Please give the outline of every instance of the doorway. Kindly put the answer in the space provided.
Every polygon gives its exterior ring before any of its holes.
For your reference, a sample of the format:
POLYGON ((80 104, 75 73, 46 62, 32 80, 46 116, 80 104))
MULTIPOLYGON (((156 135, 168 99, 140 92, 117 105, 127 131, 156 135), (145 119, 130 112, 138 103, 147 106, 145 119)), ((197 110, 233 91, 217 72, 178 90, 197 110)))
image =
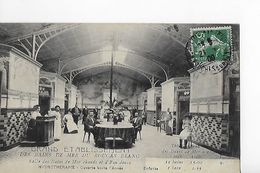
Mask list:
POLYGON ((68 113, 69 105, 69 94, 67 94, 65 95, 64 108, 64 114, 67 114, 68 113))
POLYGON ((40 96, 39 99, 40 110, 40 114, 43 116, 47 114, 48 114, 48 112, 50 109, 50 97, 46 96, 40 96))
POLYGON ((176 126, 177 124, 176 130, 176 134, 179 134, 182 130, 182 120, 183 120, 185 115, 189 112, 189 101, 178 101, 178 106, 177 119, 176 126))
POLYGON ((161 97, 156 97, 156 120, 160 120, 161 116, 161 97))
POLYGON ((174 134, 180 134, 180 133, 182 130, 182 120, 183 120, 185 115, 189 113, 190 97, 190 91, 188 90, 180 90, 182 91, 177 91, 177 102, 176 119, 176 133, 174 134))
POLYGON ((230 103, 229 108, 230 120, 229 118, 230 124, 230 147, 231 155, 237 157, 241 156, 240 155, 240 82, 239 78, 231 78, 230 81, 230 103))

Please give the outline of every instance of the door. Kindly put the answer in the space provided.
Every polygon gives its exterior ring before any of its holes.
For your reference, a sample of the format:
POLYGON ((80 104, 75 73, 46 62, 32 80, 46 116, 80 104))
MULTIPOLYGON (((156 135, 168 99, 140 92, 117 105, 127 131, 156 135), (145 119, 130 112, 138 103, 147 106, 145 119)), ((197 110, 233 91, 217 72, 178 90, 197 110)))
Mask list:
POLYGON ((50 109, 50 97, 44 96, 40 96, 39 98, 40 112, 42 116, 43 114, 43 116, 47 114, 48 114, 48 112, 50 109))
POLYGON ((182 130, 182 120, 183 120, 185 115, 189 113, 190 96, 190 91, 188 90, 181 90, 183 91, 178 91, 177 94, 177 108, 176 112, 177 116, 176 121, 176 133, 174 134, 180 134, 180 133, 182 130))
POLYGON ((67 94, 65 95, 64 108, 64 113, 67 114, 68 113, 69 105, 69 94, 67 94))
POLYGON ((185 115, 189 112, 189 101, 178 101, 178 109, 177 120, 176 124, 177 124, 176 134, 179 134, 182 130, 182 120, 183 120, 185 115))
POLYGON ((230 118, 230 148, 232 156, 239 157, 240 155, 240 83, 239 78, 231 78, 230 81, 230 104, 229 108, 230 118))
POLYGON ((160 120, 161 118, 161 97, 156 97, 156 111, 155 124, 157 124, 157 120, 160 120))

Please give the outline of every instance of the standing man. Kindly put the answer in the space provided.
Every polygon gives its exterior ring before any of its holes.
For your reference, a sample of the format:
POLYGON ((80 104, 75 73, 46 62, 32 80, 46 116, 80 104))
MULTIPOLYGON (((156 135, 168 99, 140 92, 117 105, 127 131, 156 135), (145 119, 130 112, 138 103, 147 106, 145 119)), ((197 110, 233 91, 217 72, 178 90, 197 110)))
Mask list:
POLYGON ((85 121, 88 116, 88 108, 85 104, 85 107, 84 107, 82 112, 83 116, 82 120, 82 124, 84 124, 85 121))
POLYGON ((134 115, 134 119, 133 117, 132 123, 134 128, 135 134, 135 139, 137 139, 137 134, 139 131, 140 138, 141 140, 141 136, 142 124, 142 119, 140 115, 139 116, 138 112, 135 112, 134 115))
POLYGON ((97 105, 93 111, 94 115, 94 119, 97 120, 98 118, 98 110, 97 105))
POLYGON ((72 112, 71 110, 73 118, 73 119, 76 125, 78 125, 78 120, 80 116, 81 112, 81 111, 78 107, 76 103, 74 108, 72 108, 72 112))

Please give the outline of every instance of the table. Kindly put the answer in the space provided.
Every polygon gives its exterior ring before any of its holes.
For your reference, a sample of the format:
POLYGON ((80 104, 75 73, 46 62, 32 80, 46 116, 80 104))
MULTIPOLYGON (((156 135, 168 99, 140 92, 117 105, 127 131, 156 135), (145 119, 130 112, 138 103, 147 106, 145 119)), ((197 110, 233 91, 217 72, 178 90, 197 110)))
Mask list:
POLYGON ((116 125, 113 124, 113 122, 105 122, 101 124, 97 124, 94 129, 95 134, 94 137, 95 142, 96 146, 105 146, 105 143, 107 139, 112 139, 113 141, 113 148, 115 148, 115 143, 117 139, 119 139, 123 141, 126 145, 124 146, 132 146, 132 142, 133 144, 135 141, 134 131, 134 127, 130 123, 120 122, 116 125))

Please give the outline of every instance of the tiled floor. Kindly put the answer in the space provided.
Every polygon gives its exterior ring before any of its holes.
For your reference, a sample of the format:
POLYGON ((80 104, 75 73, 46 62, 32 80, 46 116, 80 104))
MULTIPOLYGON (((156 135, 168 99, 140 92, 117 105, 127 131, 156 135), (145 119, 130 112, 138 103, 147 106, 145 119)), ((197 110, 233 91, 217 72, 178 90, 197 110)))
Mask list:
MULTIPOLYGON (((210 158, 214 159, 225 158, 229 158, 197 145, 193 144, 192 148, 186 149, 182 149, 178 147, 179 143, 178 136, 172 135, 174 136, 169 136, 164 133, 164 131, 160 132, 154 127, 149 125, 144 125, 142 132, 142 139, 138 139, 131 149, 129 149, 129 152, 139 154, 139 156, 144 158, 146 157, 169 158, 210 158)), ((79 133, 75 134, 63 134, 61 140, 51 145, 50 148, 53 147, 61 148, 68 147, 86 147, 94 149, 93 135, 91 138, 91 142, 87 143, 82 141, 83 135, 83 127, 81 124, 79 128, 79 133)), ((18 147, 5 151, 0 152, 0 161, 9 161, 13 159, 18 159, 17 154, 22 152, 31 151, 33 147, 18 147)))
POLYGON ((155 166, 159 163, 153 164, 153 159, 159 160, 161 163, 165 164, 165 160, 169 159, 176 162, 178 167, 178 160, 181 159, 181 161, 195 158, 198 159, 217 159, 226 158, 230 161, 229 157, 221 155, 202 147, 193 144, 193 147, 188 149, 182 149, 178 147, 178 136, 168 136, 162 131, 160 134, 155 127, 147 125, 143 126, 142 135, 142 140, 138 139, 131 149, 109 149, 95 148, 93 140, 93 136, 91 136, 91 143, 82 142, 83 134, 83 127, 81 124, 79 128, 79 133, 75 134, 63 134, 60 141, 54 143, 47 147, 16 147, 9 150, 0 152, 0 171, 11 173, 22 172, 37 172, 42 173, 51 172, 55 173, 59 172, 66 173, 77 172, 81 173, 82 171, 94 173, 113 172, 120 172, 120 170, 128 170, 127 172, 134 170, 135 173, 143 173, 144 168, 149 164, 155 166))

